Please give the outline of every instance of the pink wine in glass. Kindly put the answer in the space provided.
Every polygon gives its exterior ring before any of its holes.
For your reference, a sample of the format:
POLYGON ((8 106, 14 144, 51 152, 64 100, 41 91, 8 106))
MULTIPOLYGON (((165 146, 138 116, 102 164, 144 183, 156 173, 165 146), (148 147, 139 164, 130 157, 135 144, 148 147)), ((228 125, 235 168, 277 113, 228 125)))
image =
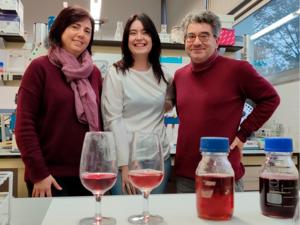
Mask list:
POLYGON ((86 172, 81 175, 81 179, 84 186, 89 190, 95 194, 103 194, 109 189, 113 186, 116 180, 117 175, 114 173, 94 173, 86 172))
POLYGON ((133 185, 139 189, 142 190, 147 190, 147 189, 151 190, 158 186, 161 182, 163 178, 163 172, 161 171, 149 169, 143 169, 139 170, 131 170, 129 173, 129 178, 133 185))

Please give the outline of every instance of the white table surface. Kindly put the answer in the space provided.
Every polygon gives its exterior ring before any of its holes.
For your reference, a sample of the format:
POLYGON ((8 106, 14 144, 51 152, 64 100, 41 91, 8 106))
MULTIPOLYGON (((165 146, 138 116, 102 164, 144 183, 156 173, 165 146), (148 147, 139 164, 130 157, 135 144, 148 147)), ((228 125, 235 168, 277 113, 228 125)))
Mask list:
MULTIPOLYGON (((150 212, 153 214, 160 214, 164 219, 163 225, 189 225, 210 224, 229 225, 233 224, 240 225, 277 225, 281 224, 284 225, 297 224, 291 219, 277 219, 264 216, 260 213, 259 196, 259 192, 246 192, 242 193, 235 193, 234 214, 232 219, 228 221, 210 221, 201 219, 197 217, 195 202, 195 194, 172 194, 154 195, 150 196, 150 212)), ((94 197, 61 197, 63 198, 33 199, 13 199, 12 216, 12 225, 73 225, 78 224, 79 220, 84 217, 91 216, 94 214, 94 197)), ((115 217, 118 224, 125 225, 129 224, 127 221, 128 216, 142 212, 142 196, 104 196, 102 203, 102 214, 105 216, 115 217)))

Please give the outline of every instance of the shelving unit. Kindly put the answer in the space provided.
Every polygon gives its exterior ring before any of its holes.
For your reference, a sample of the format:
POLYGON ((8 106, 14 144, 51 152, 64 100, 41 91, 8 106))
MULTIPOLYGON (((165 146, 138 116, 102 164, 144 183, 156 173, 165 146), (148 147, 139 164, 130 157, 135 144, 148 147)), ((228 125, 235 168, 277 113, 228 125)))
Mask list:
MULTIPOLYGON (((4 85, 8 82, 13 81, 18 81, 22 79, 22 74, 6 73, 2 74, 0 74, 0 80, 4 85)), ((117 47, 121 47, 121 41, 107 40, 94 40, 93 42, 93 46, 117 47)), ((25 43, 25 38, 21 36, 0 34, 0 38, 2 37, 5 41, 10 42, 20 42, 25 43)), ((184 44, 178 43, 162 43, 161 45, 162 49, 173 50, 184 50, 184 44)), ((219 49, 225 49, 225 52, 234 52, 238 51, 243 48, 243 43, 241 42, 236 42, 235 46, 219 46, 219 49)))
MULTIPOLYGON (((120 41, 106 40, 94 40, 93 43, 93 45, 98 46, 112 46, 121 47, 121 43, 120 41)), ((169 49, 180 50, 184 50, 184 44, 178 43, 162 43, 161 45, 162 49, 169 49)), ((239 42, 237 42, 235 46, 219 46, 219 48, 225 48, 226 50, 226 52, 235 52, 243 48, 243 43, 239 42)))

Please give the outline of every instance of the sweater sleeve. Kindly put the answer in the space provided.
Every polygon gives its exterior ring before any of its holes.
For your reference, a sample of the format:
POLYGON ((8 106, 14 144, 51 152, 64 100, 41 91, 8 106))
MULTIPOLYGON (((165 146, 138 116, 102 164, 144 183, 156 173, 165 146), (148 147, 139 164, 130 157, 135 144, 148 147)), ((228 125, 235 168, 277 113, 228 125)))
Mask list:
POLYGON ((266 80, 247 62, 242 62, 239 68, 240 83, 240 87, 242 92, 245 97, 251 99, 256 105, 251 114, 241 123, 240 128, 237 135, 241 141, 245 142, 247 137, 251 135, 251 133, 259 129, 271 116, 280 103, 280 98, 273 86, 266 80))
POLYGON ((118 74, 115 68, 112 66, 107 74, 104 79, 103 84, 103 88, 101 100, 101 104, 102 116, 105 130, 113 131, 115 138, 116 142, 118 162, 118 166, 128 165, 129 149, 128 133, 124 122, 123 115, 124 96, 123 95, 123 87, 121 78, 122 74, 118 74))
POLYGON ((40 112, 42 107, 43 85, 42 73, 42 69, 40 65, 38 65, 37 61, 33 61, 26 70, 23 76, 22 81, 18 93, 17 111, 16 126, 15 130, 17 145, 20 150, 22 159, 24 162, 29 178, 31 182, 35 183, 41 180, 50 175, 47 167, 45 163, 39 141, 38 131, 37 130, 40 112))

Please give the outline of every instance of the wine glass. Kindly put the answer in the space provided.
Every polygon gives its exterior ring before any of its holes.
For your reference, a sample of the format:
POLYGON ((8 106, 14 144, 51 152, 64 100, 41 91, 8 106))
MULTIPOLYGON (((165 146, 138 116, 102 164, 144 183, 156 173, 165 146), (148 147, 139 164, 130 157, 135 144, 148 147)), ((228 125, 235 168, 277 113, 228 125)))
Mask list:
POLYGON ((159 136, 154 133, 134 132, 133 134, 129 158, 129 179, 133 186, 141 191, 143 196, 144 205, 142 214, 130 216, 128 219, 129 222, 133 224, 158 224, 163 222, 163 217, 156 215, 151 215, 148 208, 149 202, 148 197, 149 199, 150 192, 162 182, 164 175, 164 161, 162 152, 162 148, 159 136))
POLYGON ((84 218, 80 220, 80 225, 86 225, 90 224, 97 225, 112 225, 116 224, 116 219, 107 217, 102 217, 101 212, 101 198, 107 190, 108 190, 116 183, 117 174, 116 147, 114 137, 112 132, 87 132, 85 136, 81 157, 80 166, 80 178, 82 183, 84 187, 93 193, 96 199, 95 216, 90 218, 84 218))

